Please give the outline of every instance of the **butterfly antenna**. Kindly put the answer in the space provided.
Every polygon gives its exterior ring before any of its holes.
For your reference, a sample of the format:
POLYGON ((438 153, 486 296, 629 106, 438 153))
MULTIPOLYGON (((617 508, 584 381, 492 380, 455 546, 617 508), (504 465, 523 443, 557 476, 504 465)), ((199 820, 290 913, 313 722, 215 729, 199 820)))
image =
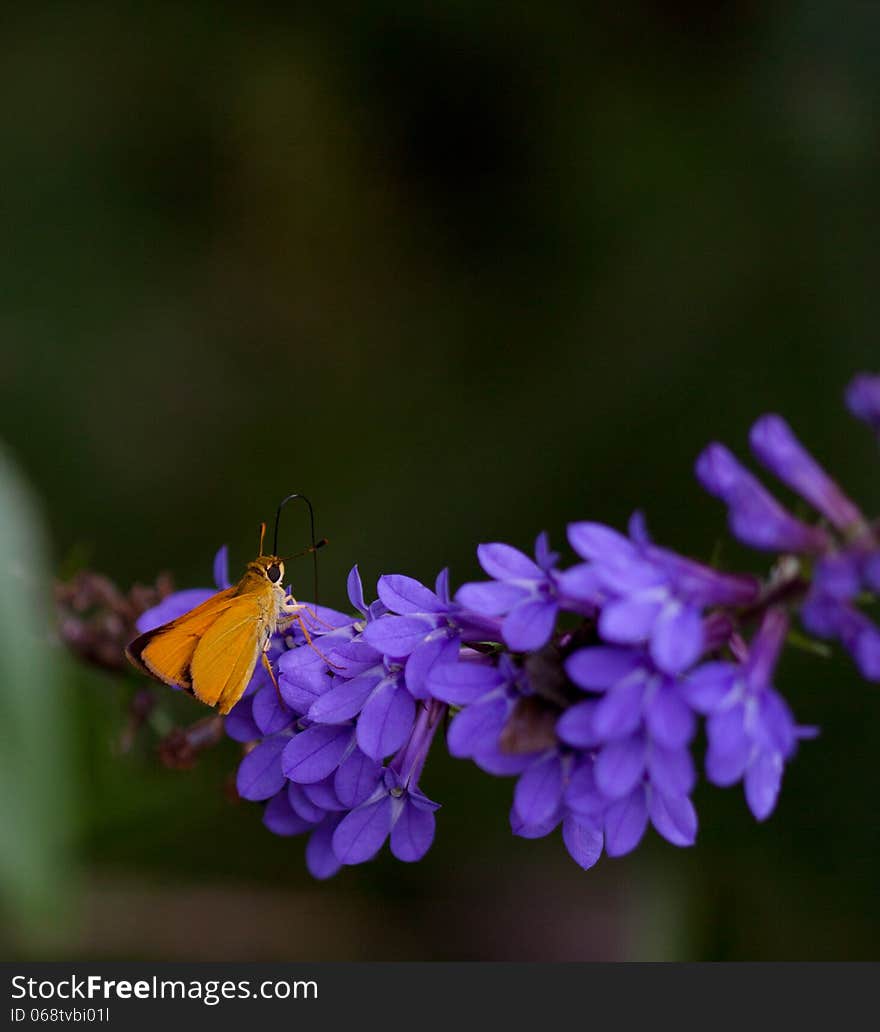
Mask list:
POLYGON ((263 555, 263 548, 266 530, 266 523, 261 521, 260 528, 260 536, 258 550, 258 555, 263 555))
POLYGON ((307 497, 298 493, 293 493, 284 498, 280 503, 276 512, 273 540, 273 554, 278 556, 278 538, 280 518, 282 510, 288 502, 298 499, 304 502, 309 510, 311 540, 311 550, 313 558, 314 605, 318 606, 318 565, 317 552, 321 545, 316 542, 314 510, 311 503, 307 497))

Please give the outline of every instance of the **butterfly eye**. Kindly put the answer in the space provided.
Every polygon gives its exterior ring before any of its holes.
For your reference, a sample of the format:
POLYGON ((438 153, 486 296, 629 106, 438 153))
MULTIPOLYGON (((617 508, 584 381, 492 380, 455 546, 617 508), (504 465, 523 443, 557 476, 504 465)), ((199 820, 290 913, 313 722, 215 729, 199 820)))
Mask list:
POLYGON ((272 564, 266 568, 266 574, 268 578, 272 583, 276 583, 281 579, 282 573, 282 567, 278 564, 272 564))

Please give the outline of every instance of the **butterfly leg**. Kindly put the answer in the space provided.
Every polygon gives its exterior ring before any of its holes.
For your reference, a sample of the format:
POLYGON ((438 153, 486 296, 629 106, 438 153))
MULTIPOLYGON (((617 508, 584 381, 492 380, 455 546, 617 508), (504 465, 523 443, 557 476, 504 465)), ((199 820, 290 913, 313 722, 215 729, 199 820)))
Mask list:
POLYGON ((308 614, 309 618, 316 623, 330 630, 336 629, 333 625, 319 617, 315 609, 305 604, 302 604, 303 611, 308 614))
POLYGON ((302 612, 310 610, 308 606, 297 602, 290 596, 290 602, 286 602, 280 611, 277 627, 282 630, 294 623, 298 624, 303 633, 307 645, 331 668, 341 670, 343 667, 330 661, 315 645, 302 616, 302 612))
POLYGON ((261 661, 263 666, 269 675, 274 686, 280 703, 286 705, 280 691, 280 688, 267 653, 267 649, 269 644, 269 639, 268 639, 261 653, 261 661))
POLYGON ((296 621, 300 627, 306 640, 306 644, 331 668, 337 670, 342 670, 346 668, 339 664, 333 662, 319 650, 313 642, 311 636, 301 615, 296 617, 296 621))

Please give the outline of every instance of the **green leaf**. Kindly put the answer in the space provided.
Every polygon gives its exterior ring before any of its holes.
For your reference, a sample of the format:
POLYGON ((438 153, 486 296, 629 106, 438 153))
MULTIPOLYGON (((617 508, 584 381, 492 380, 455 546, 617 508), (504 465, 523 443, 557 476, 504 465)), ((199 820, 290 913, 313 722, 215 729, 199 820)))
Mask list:
POLYGON ((65 696, 61 672, 63 658, 54 636, 50 605, 52 580, 47 564, 42 522, 36 503, 8 453, 0 445, 0 896, 6 925, 27 952, 40 952, 63 935, 77 874, 70 846, 76 796, 69 700, 65 696))

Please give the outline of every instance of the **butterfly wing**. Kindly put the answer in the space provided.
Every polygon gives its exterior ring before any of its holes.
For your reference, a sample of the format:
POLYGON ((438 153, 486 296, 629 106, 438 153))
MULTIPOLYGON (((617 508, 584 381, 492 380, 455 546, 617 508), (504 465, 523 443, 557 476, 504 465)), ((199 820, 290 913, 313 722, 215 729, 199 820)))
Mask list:
POLYGON ((259 591, 238 595, 232 603, 208 628, 196 646, 190 665, 193 694, 201 701, 211 706, 217 706, 221 714, 228 713, 242 695, 250 680, 271 623, 267 599, 259 591))
POLYGON ((190 668, 196 649, 202 637, 233 602, 236 589, 231 588, 217 593, 187 613, 139 636, 126 649, 126 656, 138 669, 164 683, 192 691, 192 681, 190 668))

